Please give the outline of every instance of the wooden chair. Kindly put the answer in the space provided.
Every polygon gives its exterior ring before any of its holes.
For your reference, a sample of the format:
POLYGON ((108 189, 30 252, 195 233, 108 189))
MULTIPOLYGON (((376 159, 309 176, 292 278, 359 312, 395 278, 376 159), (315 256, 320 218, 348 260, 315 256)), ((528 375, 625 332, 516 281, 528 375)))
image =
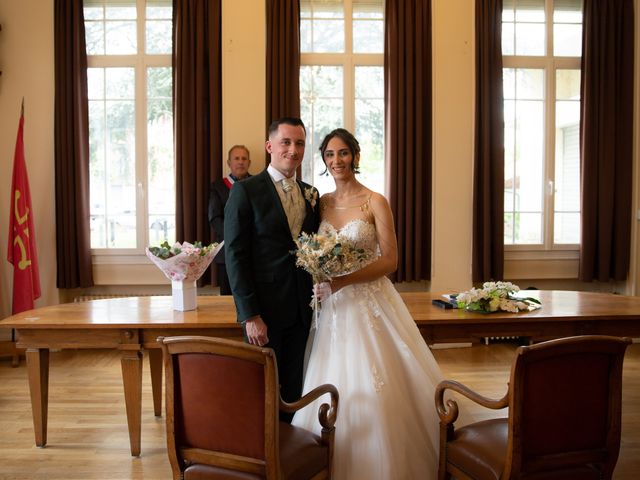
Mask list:
POLYGON ((489 479, 573 480, 610 479, 616 464, 620 448, 622 372, 623 358, 630 339, 602 336, 581 336, 548 341, 531 346, 518 347, 513 365, 507 393, 499 400, 484 397, 455 381, 445 380, 438 385, 435 396, 436 406, 440 419, 440 438, 439 479, 489 479), (452 390, 483 406, 493 409, 509 408, 508 417, 482 421, 455 429, 453 423, 458 417, 458 406, 454 399, 444 400, 445 390, 452 390))
POLYGON ((241 342, 211 337, 184 336, 157 338, 162 347, 166 378, 166 408, 167 448, 174 479, 196 480, 217 479, 330 479, 334 441, 334 427, 338 406, 338 391, 332 384, 319 386, 294 403, 288 404, 282 401, 279 394, 276 361, 273 350, 249 345, 241 342), (324 402, 319 409, 319 421, 322 427, 321 436, 279 421, 279 410, 292 413, 309 404, 326 393, 330 394, 330 405, 324 402))

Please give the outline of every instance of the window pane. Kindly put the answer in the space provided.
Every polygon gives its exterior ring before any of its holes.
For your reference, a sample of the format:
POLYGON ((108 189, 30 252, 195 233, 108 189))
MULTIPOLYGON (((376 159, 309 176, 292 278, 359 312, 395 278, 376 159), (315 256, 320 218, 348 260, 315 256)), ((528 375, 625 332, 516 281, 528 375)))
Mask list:
POLYGON ((543 205, 544 154, 543 148, 544 142, 544 105, 542 101, 516 101, 515 134, 516 147, 515 152, 515 177, 514 191, 518 201, 518 209, 529 211, 542 211, 543 205))
POLYGON ((554 0, 554 23, 569 23, 582 24, 582 18, 583 0, 554 0))
POLYGON ((567 24, 554 24, 554 56, 565 56, 580 57, 582 53, 582 29, 581 25, 567 24))
POLYGON ((382 21, 369 21, 359 20, 353 22, 353 49, 354 53, 383 53, 384 49, 384 25, 382 21))
POLYGON ((148 20, 146 23, 146 52, 149 54, 171 54, 172 50, 172 27, 171 20, 148 20))
POLYGON ((545 22, 545 14, 544 10, 545 6, 545 0, 516 0, 512 2, 515 7, 515 22, 545 22))
POLYGON ((135 104, 133 95, 135 82, 134 68, 107 68, 105 69, 89 69, 88 74, 92 86, 89 103, 90 155, 90 167, 91 227, 92 247, 132 248, 136 247, 135 228, 136 223, 135 166, 135 104), (104 87, 99 87, 100 82, 104 82, 104 87))
POLYGON ((172 4, 170 0, 152 0, 147 2, 146 11, 146 44, 145 51, 149 54, 171 54, 172 50, 172 4))
POLYGON ((332 0, 304 1, 301 1, 301 22, 300 26, 301 48, 301 53, 339 53, 344 52, 344 9, 341 0, 332 0))
POLYGON ((382 67, 370 67, 356 67, 355 72, 356 95, 355 104, 355 134, 360 144, 361 149, 360 174, 360 181, 375 191, 384 192, 384 71, 382 67))
POLYGON ((559 244, 580 244, 580 235, 581 237, 580 228, 580 213, 562 213, 556 212, 554 219, 554 243, 559 244))
POLYGON ((516 214, 514 222, 515 235, 514 242, 520 244, 542 244, 542 213, 530 213, 522 212, 516 214))
POLYGON ((330 176, 320 175, 325 169, 324 164, 320 156, 318 149, 323 137, 333 129, 344 125, 343 94, 343 71, 341 66, 301 66, 300 86, 301 94, 301 117, 307 128, 307 143, 303 165, 303 178, 309 179, 322 193, 334 190, 334 186, 330 176))
POLYGON ((515 23, 502 22, 502 55, 515 55, 515 23))
POLYGON ((106 7, 105 8, 105 16, 107 20, 135 20, 137 17, 136 4, 135 0, 128 2, 110 2, 109 0, 105 0, 106 7), (114 5, 117 3, 118 5, 114 5))
POLYGON ((542 100, 544 97, 544 71, 539 69, 516 69, 515 88, 516 94, 516 98, 522 100, 526 99, 535 100, 542 100))
POLYGON ((503 56, 518 57, 507 61, 522 68, 507 68, 503 69, 505 173, 504 202, 504 244, 541 244, 550 249, 555 244, 579 244, 580 206, 580 163, 579 159, 580 101, 580 63, 582 35, 582 16, 583 0, 503 0, 502 25, 502 42, 503 56), (563 60, 571 69, 557 70, 554 78, 549 77, 550 72, 539 66, 553 67, 553 56, 573 57, 577 60, 563 60), (547 18, 553 19, 552 32, 547 23, 547 18), (554 229, 549 236, 544 229, 548 227, 554 229), (549 97, 548 92, 555 92, 555 98, 549 97), (553 13, 547 17, 548 8, 553 13), (543 57, 529 60, 531 56, 543 57))
POLYGON ((384 49, 384 18, 383 14, 384 6, 382 0, 354 0, 353 5, 353 53, 383 53, 384 49))
POLYGON ((535 244, 542 243, 544 199, 543 195, 544 175, 544 84, 543 71, 538 69, 505 69, 503 73, 505 89, 504 101, 505 129, 505 185, 504 189, 505 231, 505 244, 522 243, 535 244))
POLYGON ((147 90, 148 104, 147 108, 148 182, 149 241, 156 244, 166 240, 171 244, 175 242, 175 189, 173 141, 172 82, 172 75, 171 68, 147 68, 147 90), (160 239, 157 235, 163 235, 160 239))
POLYGON ((85 22, 85 38, 87 55, 102 55, 105 53, 104 38, 104 22, 85 22))
POLYGON ((561 70, 557 70, 556 75, 556 98, 566 100, 580 100, 580 81, 581 73, 579 69, 571 70, 563 69, 561 70))
POLYGON ((104 17, 104 8, 101 6, 86 6, 86 1, 83 9, 83 13, 85 22, 92 20, 102 20, 104 17))
POLYGON ((105 23, 106 38, 105 42, 107 55, 114 55, 137 54, 137 49, 136 26, 136 21, 111 21, 105 23))
POLYGON ((580 114, 580 70, 557 70, 556 75, 556 93, 555 178, 554 205, 554 243, 567 244, 579 243, 580 217, 580 150, 579 146, 580 114))
POLYGON ((531 55, 540 56, 545 54, 545 27, 543 23, 538 24, 528 23, 516 23, 515 30, 515 55, 533 56, 531 55))
MULTIPOLYGON (((101 96, 93 100, 91 96, 88 103, 89 117, 90 172, 90 204, 91 220, 90 224, 91 234, 91 248, 107 248, 106 214, 106 209, 105 142, 105 116, 104 103, 101 96)), ((90 77, 104 79, 103 69, 92 69, 88 71, 90 77)))

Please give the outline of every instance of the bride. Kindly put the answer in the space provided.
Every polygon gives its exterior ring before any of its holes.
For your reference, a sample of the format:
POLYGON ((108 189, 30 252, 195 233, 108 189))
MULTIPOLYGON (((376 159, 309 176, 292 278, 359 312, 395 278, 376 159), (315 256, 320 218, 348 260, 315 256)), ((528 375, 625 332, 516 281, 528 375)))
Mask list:
MULTIPOLYGON (((358 480, 425 479, 436 478, 439 434, 433 391, 443 375, 400 296, 386 275, 397 269, 397 248, 392 213, 384 196, 370 190, 356 179, 360 157, 359 142, 346 129, 335 129, 324 138, 320 150, 327 169, 335 181, 336 190, 320 197, 321 221, 319 233, 338 233, 358 246, 378 253, 365 266, 354 272, 333 278, 331 282, 315 285, 315 292, 322 305, 316 331, 310 336, 311 348, 305 379, 305 393, 318 384, 333 383, 340 393, 340 405, 336 426, 333 478, 340 480, 358 480)), ((306 408, 296 413, 292 424, 317 431, 316 409, 306 408)))

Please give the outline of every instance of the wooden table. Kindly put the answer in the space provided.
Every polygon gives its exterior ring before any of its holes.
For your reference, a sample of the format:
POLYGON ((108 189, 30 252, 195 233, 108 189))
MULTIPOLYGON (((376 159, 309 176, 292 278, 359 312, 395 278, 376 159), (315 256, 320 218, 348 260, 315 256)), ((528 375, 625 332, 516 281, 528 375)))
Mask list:
POLYGON ((579 335, 596 334, 619 336, 640 337, 640 297, 600 293, 552 290, 554 291, 521 291, 521 295, 537 298, 542 302, 542 308, 529 312, 512 313, 502 312, 487 314, 473 313, 455 309, 445 310, 431 305, 431 300, 441 295, 432 293, 412 293, 402 294, 427 344, 450 342, 480 342, 487 337, 525 337, 534 342, 563 337, 579 335))
MULTIPOLYGON (((183 335, 203 335, 233 338, 241 338, 241 329, 237 323, 232 297, 198 296, 198 310, 183 312, 173 311, 171 296, 119 298, 57 305, 24 312, 0 321, 0 327, 15 328, 17 335, 17 347, 26 349, 26 354, 36 445, 45 447, 47 440, 49 350, 75 348, 110 348, 120 350, 126 409, 132 455, 137 456, 141 450, 142 349, 148 349, 155 416, 161 416, 162 357, 156 340, 158 336, 183 335)), ((432 305, 431 300, 441 295, 433 293, 403 293, 402 296, 427 343, 482 341, 484 337, 505 336, 522 336, 535 341, 559 337, 586 334, 606 334, 622 336, 640 336, 640 298, 596 293, 560 291, 526 291, 527 295, 538 297, 544 306, 537 311, 515 314, 503 313, 477 314, 456 310, 444 310, 432 305)))
POLYGON ((173 310, 172 296, 119 298, 55 305, 24 312, 1 321, 0 327, 15 328, 17 337, 17 347, 26 349, 26 355, 36 446, 44 447, 47 442, 49 349, 108 348, 120 350, 127 419, 129 431, 131 454, 138 457, 141 450, 142 349, 148 349, 155 416, 160 416, 162 408, 162 355, 156 340, 159 336, 182 335, 203 335, 242 339, 242 331, 237 321, 232 297, 210 296, 198 297, 198 310, 181 312, 173 310))

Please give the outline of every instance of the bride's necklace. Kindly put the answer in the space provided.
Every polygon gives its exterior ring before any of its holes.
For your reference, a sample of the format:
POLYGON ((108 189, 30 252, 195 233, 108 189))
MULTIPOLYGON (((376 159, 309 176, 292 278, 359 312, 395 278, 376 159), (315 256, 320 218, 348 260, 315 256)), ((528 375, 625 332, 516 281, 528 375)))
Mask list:
POLYGON ((330 208, 338 210, 346 210, 356 208, 358 208, 363 212, 368 210, 371 197, 371 194, 369 194, 364 202, 360 204, 356 205, 339 206, 334 204, 335 205, 329 205, 325 204, 322 208, 330 208))

